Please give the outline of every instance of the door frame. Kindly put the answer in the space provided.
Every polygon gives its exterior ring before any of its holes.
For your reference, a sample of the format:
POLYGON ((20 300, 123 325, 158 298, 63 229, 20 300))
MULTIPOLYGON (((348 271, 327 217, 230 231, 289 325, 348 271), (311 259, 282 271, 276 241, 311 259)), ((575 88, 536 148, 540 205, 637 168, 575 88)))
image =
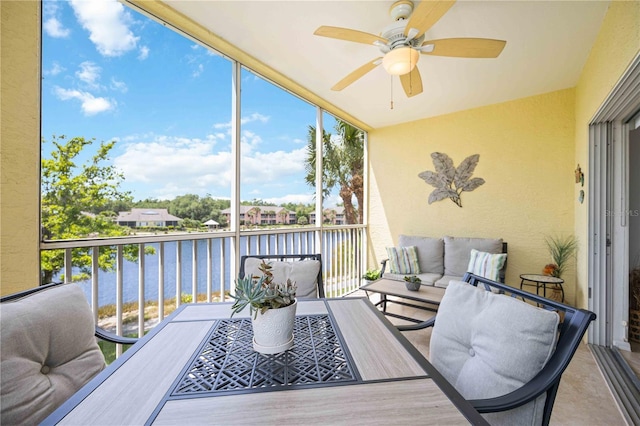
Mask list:
POLYGON ((589 171, 588 266, 589 309, 599 316, 589 331, 588 338, 590 343, 630 350, 628 339, 629 303, 629 239, 628 219, 629 173, 628 152, 630 121, 640 110, 640 54, 638 54, 589 123, 589 171))

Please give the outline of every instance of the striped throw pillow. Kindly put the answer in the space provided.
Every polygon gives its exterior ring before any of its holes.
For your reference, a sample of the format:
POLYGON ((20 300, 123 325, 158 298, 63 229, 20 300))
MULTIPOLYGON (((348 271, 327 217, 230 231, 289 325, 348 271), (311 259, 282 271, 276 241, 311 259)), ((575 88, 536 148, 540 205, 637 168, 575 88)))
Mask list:
POLYGON ((507 255, 506 253, 494 254, 483 252, 473 249, 471 249, 470 260, 467 271, 485 278, 495 281, 500 281, 500 271, 503 267, 505 263, 507 255))
POLYGON ((420 272, 417 255, 417 251, 415 246, 411 246, 407 247, 387 247, 386 250, 388 255, 390 266, 390 272, 396 274, 419 274, 420 272))

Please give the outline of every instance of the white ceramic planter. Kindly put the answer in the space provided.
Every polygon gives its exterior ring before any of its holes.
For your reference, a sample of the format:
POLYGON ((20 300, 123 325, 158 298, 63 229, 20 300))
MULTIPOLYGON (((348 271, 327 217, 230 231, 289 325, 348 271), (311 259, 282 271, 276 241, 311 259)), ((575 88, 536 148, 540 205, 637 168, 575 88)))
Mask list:
POLYGON ((252 318, 253 334, 254 332, 253 345, 255 350, 260 353, 271 354, 279 353, 285 351, 293 346, 293 330, 297 305, 297 301, 291 305, 283 308, 275 309, 269 309, 264 313, 258 312, 256 318, 252 318))

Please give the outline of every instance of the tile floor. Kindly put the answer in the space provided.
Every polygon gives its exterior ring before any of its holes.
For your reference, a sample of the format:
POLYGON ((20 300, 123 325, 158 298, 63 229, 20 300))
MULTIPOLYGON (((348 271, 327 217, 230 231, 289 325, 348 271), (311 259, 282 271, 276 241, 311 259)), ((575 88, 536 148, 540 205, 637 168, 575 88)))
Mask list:
MULTIPOLYGON (((599 370, 588 346, 584 344, 579 348, 563 376, 553 409, 551 420, 551 425, 622 425, 626 424, 599 370)), ((405 337, 428 357, 430 330, 404 332, 405 337)), ((425 319, 429 317, 430 313, 416 309, 390 304, 390 309, 407 316, 425 319)), ((399 324, 407 322, 389 317, 392 323, 399 324)), ((361 297, 365 296, 364 292, 357 292, 352 296, 361 297)), ((371 296, 372 303, 377 301, 376 296, 371 296)))

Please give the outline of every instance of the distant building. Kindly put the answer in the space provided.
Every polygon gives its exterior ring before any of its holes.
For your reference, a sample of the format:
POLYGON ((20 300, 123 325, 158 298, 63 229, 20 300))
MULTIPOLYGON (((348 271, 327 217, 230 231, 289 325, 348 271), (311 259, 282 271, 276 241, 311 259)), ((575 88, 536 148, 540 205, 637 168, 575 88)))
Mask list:
POLYGON ((128 212, 119 212, 118 216, 116 219, 117 225, 126 226, 131 228, 146 227, 160 227, 179 226, 182 219, 168 213, 167 209, 135 208, 128 212))
MULTIPOLYGON (((266 225, 285 224, 296 224, 296 216, 295 212, 286 209, 280 206, 254 206, 240 205, 240 211, 239 216, 240 224, 266 225)), ((228 208, 221 211, 221 214, 225 216, 229 224, 231 220, 231 209, 228 208)))
MULTIPOLYGON (((325 209, 323 213, 324 219, 323 223, 326 223, 336 225, 342 225, 346 224, 345 216, 344 211, 344 207, 337 207, 325 209)), ((315 211, 310 213, 310 224, 315 224, 316 222, 315 211)))

